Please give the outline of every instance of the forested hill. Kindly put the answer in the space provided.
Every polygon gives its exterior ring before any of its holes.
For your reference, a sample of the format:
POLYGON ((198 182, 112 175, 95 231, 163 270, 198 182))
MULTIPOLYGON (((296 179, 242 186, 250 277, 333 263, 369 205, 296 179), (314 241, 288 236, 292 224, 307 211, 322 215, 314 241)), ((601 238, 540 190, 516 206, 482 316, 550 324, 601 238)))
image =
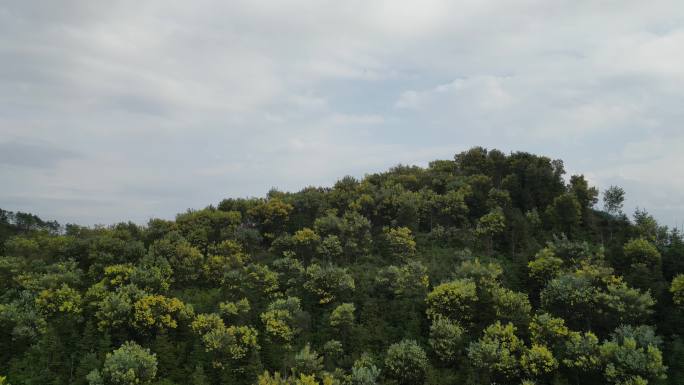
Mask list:
POLYGON ((616 186, 599 193, 580 175, 566 176, 562 161, 526 153, 511 153, 474 148, 450 159, 433 161, 427 168, 401 166, 357 180, 346 176, 331 187, 308 187, 294 194, 271 190, 266 198, 226 199, 216 205, 179 214, 173 221, 152 218, 146 226, 122 223, 107 227, 60 226, 29 214, 0 212, 0 375, 0 384, 183 385, 228 384, 290 385, 553 384, 684 384, 684 242, 680 233, 660 225, 645 211, 622 214, 623 190, 616 186))

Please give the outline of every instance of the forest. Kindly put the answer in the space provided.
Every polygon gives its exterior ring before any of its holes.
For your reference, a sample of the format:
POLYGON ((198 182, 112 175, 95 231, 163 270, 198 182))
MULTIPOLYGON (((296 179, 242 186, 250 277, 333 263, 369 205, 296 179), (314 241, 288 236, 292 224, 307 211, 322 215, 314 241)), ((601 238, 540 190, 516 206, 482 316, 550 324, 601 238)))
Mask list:
POLYGON ((448 385, 452 384, 589 385, 684 384, 684 239, 681 232, 658 223, 645 209, 623 213, 626 191, 613 185, 600 192, 581 175, 567 175, 562 161, 524 152, 508 153, 476 147, 424 167, 400 165, 362 178, 344 177, 330 187, 307 187, 298 192, 270 191, 260 198, 228 198, 202 209, 190 209, 171 220, 151 219, 144 226, 131 222, 102 226, 83 226, 43 220, 37 215, 0 209, 0 385, 221 385, 448 385))

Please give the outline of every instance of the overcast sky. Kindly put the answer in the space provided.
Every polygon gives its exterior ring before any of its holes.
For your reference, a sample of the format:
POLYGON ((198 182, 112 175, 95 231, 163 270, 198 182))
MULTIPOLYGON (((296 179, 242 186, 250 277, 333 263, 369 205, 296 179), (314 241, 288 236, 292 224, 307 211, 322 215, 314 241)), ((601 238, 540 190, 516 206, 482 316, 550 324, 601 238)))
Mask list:
POLYGON ((329 185, 344 175, 362 176, 399 163, 425 165, 432 159, 451 159, 454 154, 475 145, 510 151, 527 151, 563 159, 569 173, 582 173, 601 190, 614 183, 625 187, 629 213, 638 204, 669 225, 682 225, 684 218, 684 1, 577 0, 415 1, 202 1, 48 1, 4 0, 0 9, 0 208, 34 212, 48 219, 85 224, 107 224, 128 219, 142 223, 151 217, 169 218, 188 208, 200 208, 226 197, 263 196, 272 187, 293 191, 309 185, 329 185))

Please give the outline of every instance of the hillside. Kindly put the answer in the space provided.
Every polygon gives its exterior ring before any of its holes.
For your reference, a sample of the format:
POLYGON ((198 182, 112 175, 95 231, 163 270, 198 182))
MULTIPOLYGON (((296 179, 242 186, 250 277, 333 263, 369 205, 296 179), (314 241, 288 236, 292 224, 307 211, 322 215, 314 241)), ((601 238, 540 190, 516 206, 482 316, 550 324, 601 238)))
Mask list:
POLYGON ((600 193, 580 175, 565 175, 563 161, 521 152, 508 154, 478 147, 456 155, 453 160, 436 160, 427 167, 401 166, 357 180, 346 176, 330 187, 309 187, 295 193, 271 190, 265 198, 230 198, 203 209, 178 214, 174 220, 151 219, 145 227, 126 222, 106 227, 61 226, 31 214, 0 211, 0 376, 0 384, 179 384, 419 385, 424 384, 683 384, 684 372, 684 239, 678 231, 658 224, 648 212, 622 213, 623 190, 614 186, 600 193))

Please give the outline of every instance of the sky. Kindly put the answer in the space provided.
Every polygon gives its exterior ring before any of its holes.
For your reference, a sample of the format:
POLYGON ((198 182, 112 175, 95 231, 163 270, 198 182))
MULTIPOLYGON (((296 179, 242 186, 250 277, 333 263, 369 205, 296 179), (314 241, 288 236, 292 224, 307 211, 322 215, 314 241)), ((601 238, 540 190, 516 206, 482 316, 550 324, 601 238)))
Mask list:
POLYGON ((525 151, 562 159, 569 174, 583 174, 600 190, 616 184, 626 189, 626 212, 642 207, 667 226, 684 225, 684 1, 578 0, 359 1, 253 0, 40 1, 4 0, 0 7, 0 208, 32 212, 44 218, 89 225, 172 217, 178 212, 214 204, 227 197, 264 196, 271 187, 293 192, 310 185, 330 185, 347 174, 358 177, 399 164, 425 165, 433 159, 452 159, 454 154, 477 145, 506 152, 525 151))

